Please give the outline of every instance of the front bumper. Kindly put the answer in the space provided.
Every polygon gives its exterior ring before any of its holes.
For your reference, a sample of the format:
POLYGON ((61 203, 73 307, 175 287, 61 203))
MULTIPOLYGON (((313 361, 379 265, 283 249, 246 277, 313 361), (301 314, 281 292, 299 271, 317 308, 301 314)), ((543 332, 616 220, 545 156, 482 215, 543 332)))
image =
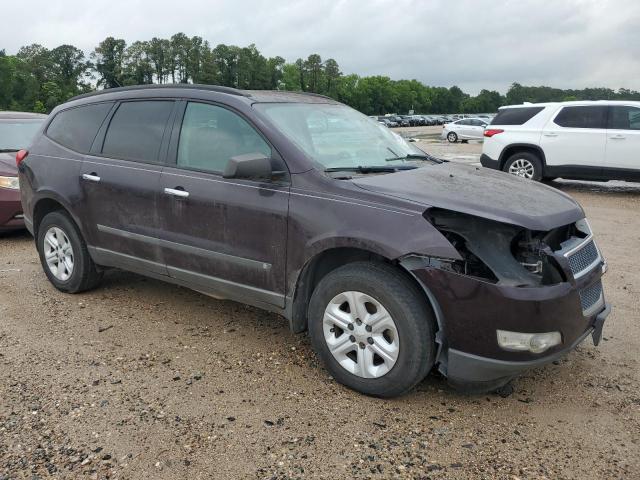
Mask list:
POLYGON ((591 335, 595 345, 598 345, 602 335, 602 329, 604 322, 611 311, 610 304, 605 304, 603 310, 595 316, 593 326, 583 333, 569 346, 552 354, 535 360, 523 361, 507 361, 483 357, 467 353, 454 349, 449 349, 447 353, 447 361, 448 365, 447 372, 448 382, 455 388, 469 392, 485 392, 502 386, 512 378, 530 369, 540 367, 550 363, 562 357, 571 351, 591 335))
POLYGON ((599 283, 603 272, 604 261, 579 279, 554 285, 531 287, 503 286, 479 279, 443 270, 424 264, 405 265, 422 285, 435 305, 438 320, 440 349, 438 360, 439 368, 453 386, 469 391, 487 391, 498 387, 525 370, 551 362, 570 351, 592 333, 595 343, 599 342, 603 324, 611 308, 604 302, 604 293, 595 308, 583 311, 580 293, 599 283), (559 331, 563 342, 541 354, 524 351, 506 351, 498 345, 496 330, 532 333, 559 331))
POLYGON ((20 194, 19 190, 13 190, 2 188, 0 188, 0 231, 14 230, 25 228, 24 221, 22 214, 22 207, 20 199, 20 194))

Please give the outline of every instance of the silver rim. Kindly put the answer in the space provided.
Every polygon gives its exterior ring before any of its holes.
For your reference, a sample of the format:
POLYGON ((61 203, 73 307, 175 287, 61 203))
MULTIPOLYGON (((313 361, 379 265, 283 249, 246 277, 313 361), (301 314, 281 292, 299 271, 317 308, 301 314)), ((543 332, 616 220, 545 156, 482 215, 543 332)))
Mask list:
POLYGON ((352 374, 364 378, 378 378, 389 372, 396 363, 399 352, 399 339, 396 325, 391 316, 380 302, 368 295, 361 292, 349 291, 336 295, 329 303, 324 312, 323 325, 323 331, 325 340, 330 352, 342 367, 352 374))
POLYGON ((453 143, 454 142, 457 140, 457 136, 453 133, 450 133, 448 136, 448 140, 453 143))
POLYGON ((51 273, 58 279, 62 281, 68 280, 72 276, 74 265, 74 255, 72 245, 64 231, 57 227, 50 227, 44 236, 43 245, 43 249, 47 265, 51 273))
POLYGON ((525 159, 517 159, 510 165, 509 169, 509 173, 525 178, 529 179, 533 178, 534 172, 534 166, 529 160, 525 159))

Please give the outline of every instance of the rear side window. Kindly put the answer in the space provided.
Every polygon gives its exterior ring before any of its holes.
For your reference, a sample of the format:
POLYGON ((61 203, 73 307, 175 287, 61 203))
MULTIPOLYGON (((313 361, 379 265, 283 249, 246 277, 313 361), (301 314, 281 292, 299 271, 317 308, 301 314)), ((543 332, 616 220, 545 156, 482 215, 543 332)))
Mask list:
POLYGON ((554 123, 560 126, 570 128, 584 128, 601 129, 606 128, 606 111, 607 107, 603 106, 569 106, 563 108, 554 120, 554 123))
POLYGON ((160 149, 166 125, 174 105, 174 101, 134 101, 121 103, 111 120, 103 143, 102 154, 109 157, 145 162, 157 163, 160 149))
POLYGON ((640 130, 640 108, 629 106, 612 106, 610 109, 608 128, 611 129, 634 130, 640 130))
POLYGON ((82 106, 62 111, 57 114, 51 122, 47 129, 46 135, 56 142, 70 149, 82 153, 88 153, 101 125, 113 105, 112 101, 106 103, 99 103, 82 106))
POLYGON ((491 122, 491 125, 521 125, 525 123, 542 111, 545 107, 517 107, 515 108, 507 108, 501 109, 491 122))

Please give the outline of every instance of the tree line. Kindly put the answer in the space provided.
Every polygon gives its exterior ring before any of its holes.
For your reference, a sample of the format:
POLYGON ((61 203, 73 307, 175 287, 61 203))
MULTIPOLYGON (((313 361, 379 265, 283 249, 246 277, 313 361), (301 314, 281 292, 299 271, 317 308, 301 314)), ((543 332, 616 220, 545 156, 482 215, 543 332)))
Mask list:
POLYGON ((168 39, 155 37, 147 41, 136 41, 128 45, 125 40, 109 37, 100 42, 89 55, 73 45, 63 45, 50 49, 34 44, 22 47, 14 56, 0 49, 0 110, 14 110, 49 112, 57 105, 76 95, 97 89, 143 84, 188 83, 214 84, 244 89, 267 89, 311 92, 327 95, 370 115, 414 112, 419 113, 494 113, 501 105, 553 101, 609 99, 640 100, 640 92, 621 88, 616 91, 608 88, 564 89, 524 86, 514 82, 504 96, 496 91, 483 89, 477 96, 469 95, 456 86, 450 88, 429 86, 415 80, 393 80, 385 76, 363 76, 342 73, 336 59, 323 59, 316 53, 289 63, 281 56, 264 57, 253 43, 246 47, 222 44, 212 47, 209 42, 198 36, 190 37, 180 32, 168 39))

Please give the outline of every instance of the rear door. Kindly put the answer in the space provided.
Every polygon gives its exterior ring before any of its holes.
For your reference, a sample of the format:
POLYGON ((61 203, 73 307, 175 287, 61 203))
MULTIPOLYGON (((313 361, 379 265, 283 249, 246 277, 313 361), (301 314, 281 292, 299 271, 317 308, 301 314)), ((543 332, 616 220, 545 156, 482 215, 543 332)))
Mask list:
POLYGON ((470 138, 478 139, 482 139, 486 123, 478 119, 471 119, 469 127, 469 134, 470 138))
POLYGON ((553 118, 548 121, 542 131, 540 144, 545 154, 546 164, 553 167, 560 166, 571 169, 575 173, 598 176, 601 172, 605 161, 607 106, 579 105, 563 106, 553 118))
POLYGON ((607 135, 605 170, 613 169, 608 173, 604 172, 609 176, 619 176, 634 180, 640 180, 640 107, 631 105, 616 105, 610 107, 607 135))
POLYGON ((98 262, 138 270, 143 269, 156 273, 167 274, 157 241, 158 231, 158 203, 160 176, 168 142, 165 132, 173 113, 175 102, 170 100, 121 101, 96 138, 90 154, 85 157, 81 172, 82 190, 87 204, 92 253, 98 262))
POLYGON ((193 288, 231 298, 241 298, 247 303, 284 307, 286 242, 289 190, 288 176, 274 181, 259 181, 228 179, 221 177, 229 158, 242 154, 259 153, 271 157, 274 163, 281 164, 277 154, 261 134, 240 114, 223 105, 195 102, 184 102, 181 108, 181 121, 176 121, 171 138, 170 155, 175 165, 165 168, 160 181, 162 224, 162 248, 169 275, 188 283, 193 288))

